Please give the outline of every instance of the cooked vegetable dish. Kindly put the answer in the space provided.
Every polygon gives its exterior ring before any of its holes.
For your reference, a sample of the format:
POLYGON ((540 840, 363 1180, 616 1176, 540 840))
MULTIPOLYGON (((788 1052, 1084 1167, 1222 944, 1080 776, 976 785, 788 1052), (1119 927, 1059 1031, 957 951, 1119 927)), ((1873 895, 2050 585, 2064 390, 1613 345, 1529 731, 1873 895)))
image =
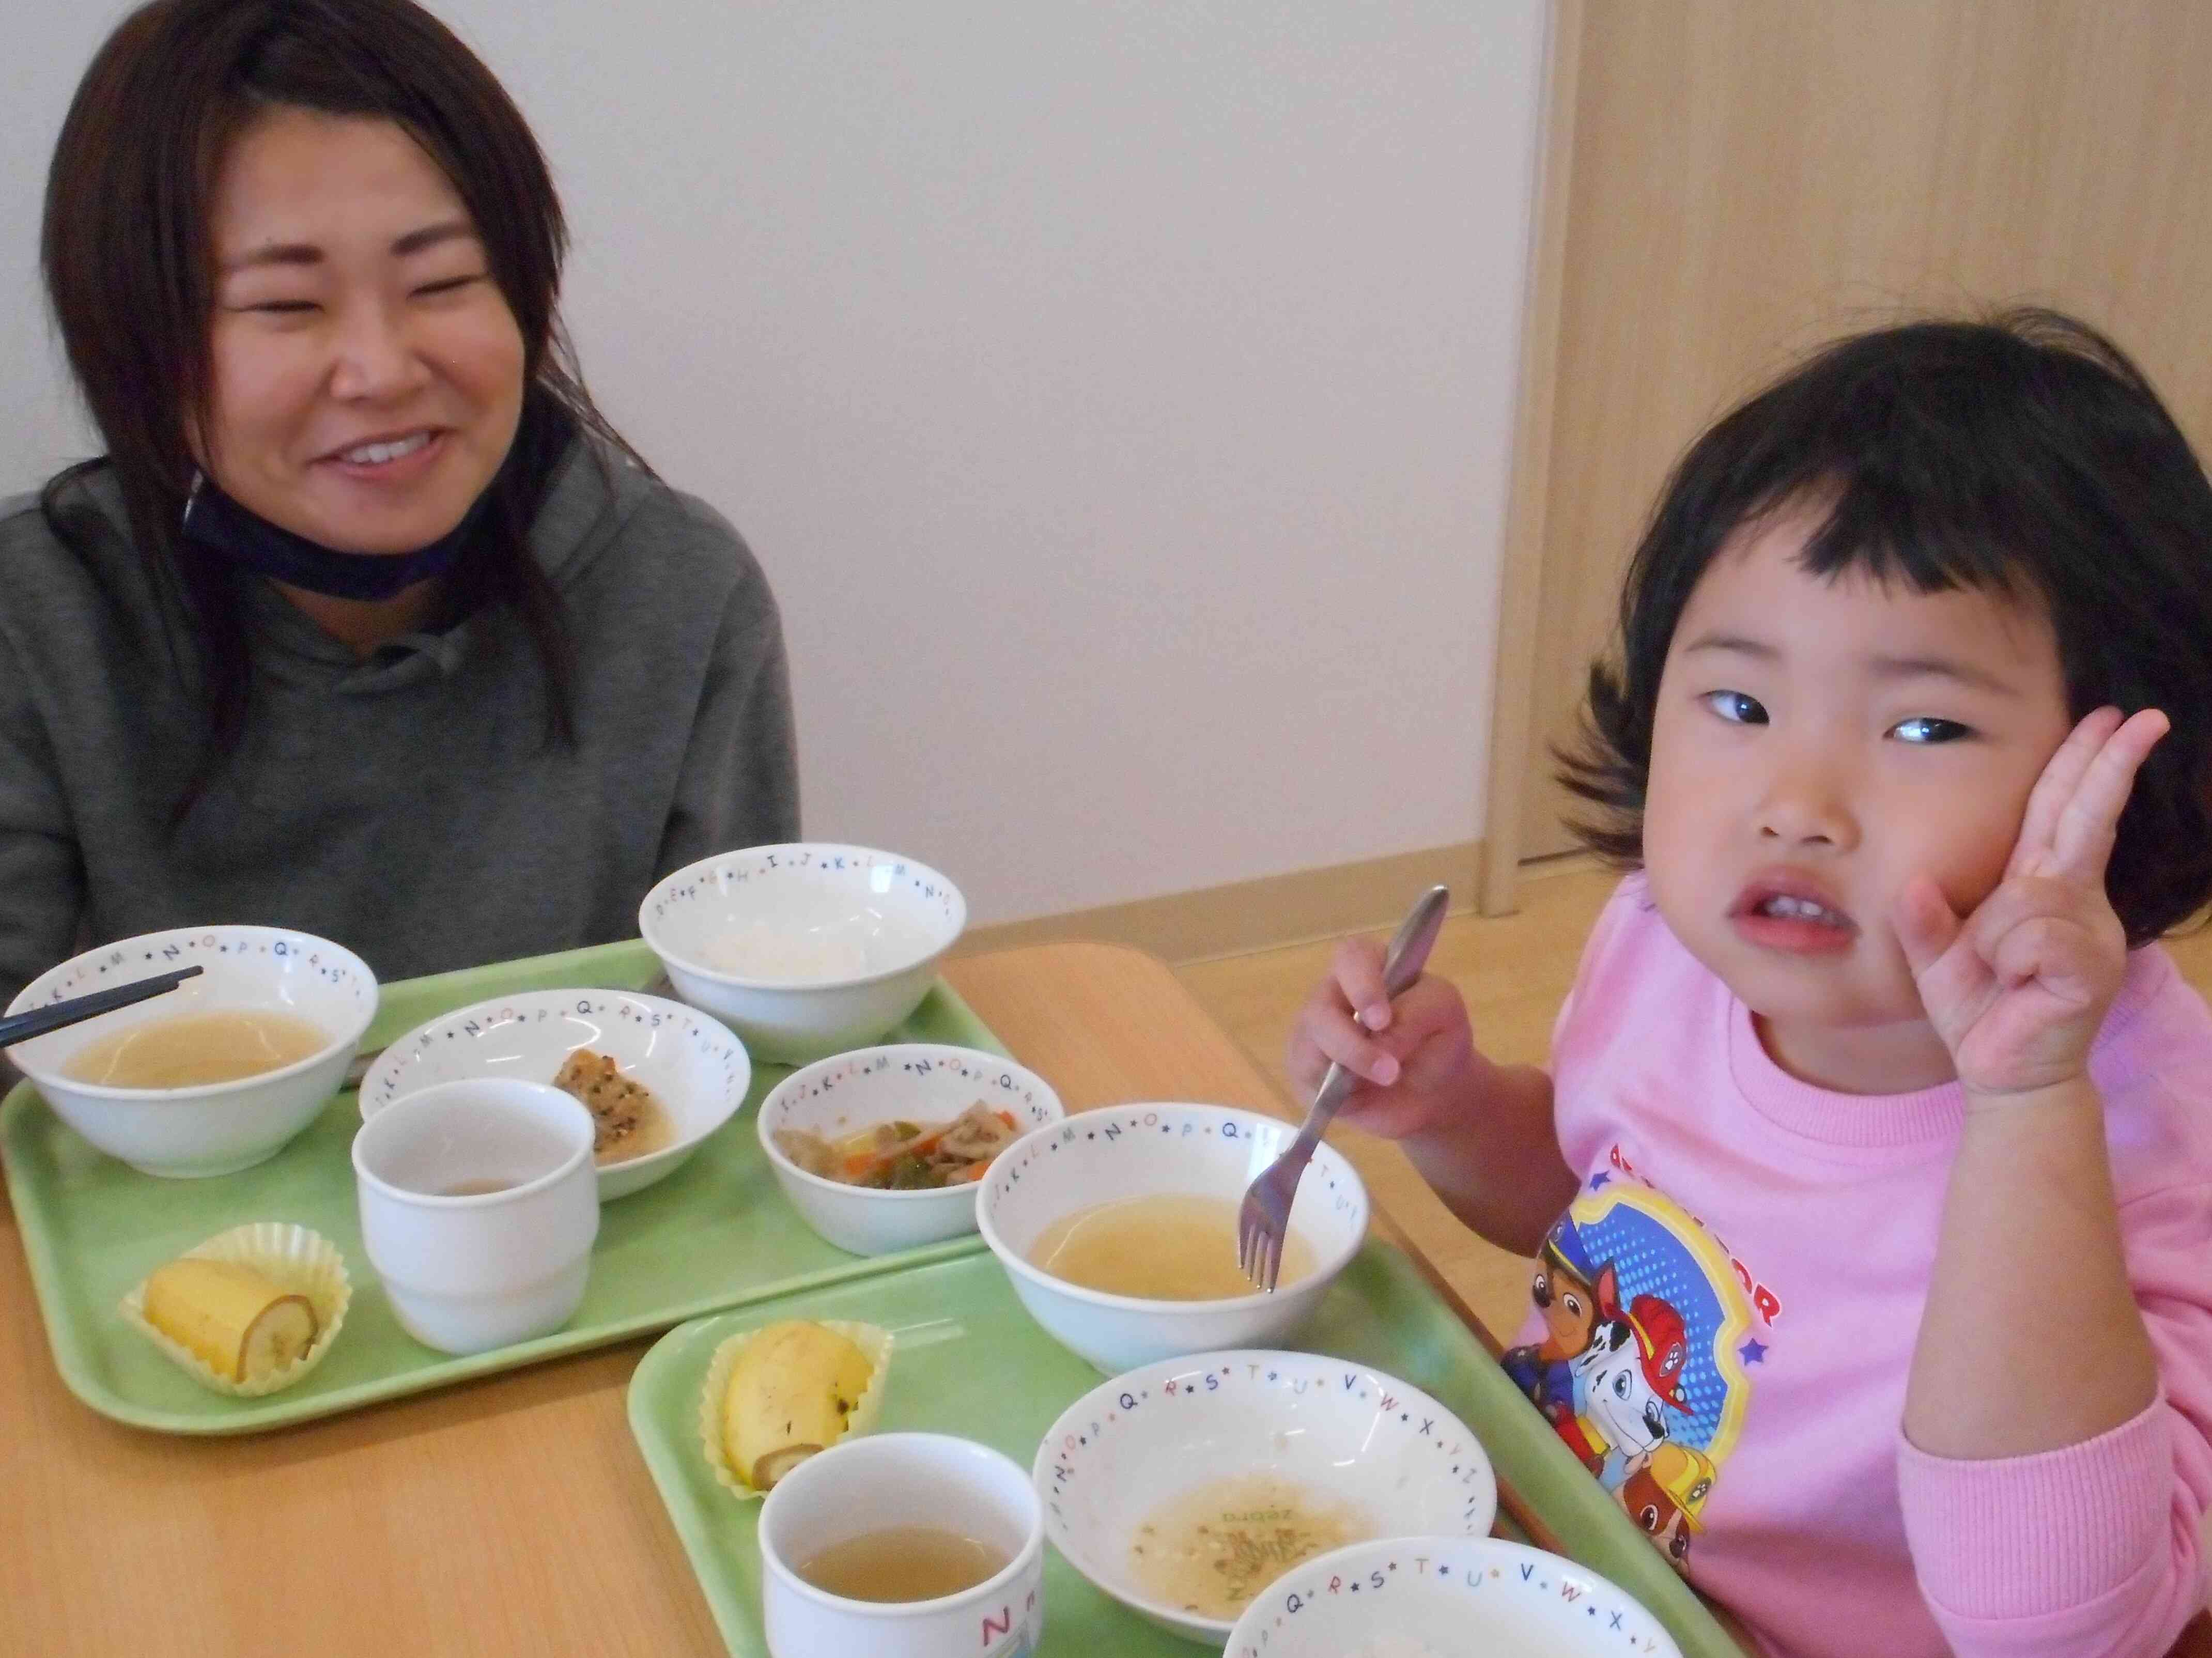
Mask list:
POLYGON ((882 1122, 834 1142, 806 1130, 780 1129, 773 1135, 778 1150, 801 1170, 833 1181, 876 1189, 916 1190, 955 1186, 980 1179, 993 1158, 1019 1136, 1014 1115, 977 1101, 949 1123, 898 1120, 882 1122))

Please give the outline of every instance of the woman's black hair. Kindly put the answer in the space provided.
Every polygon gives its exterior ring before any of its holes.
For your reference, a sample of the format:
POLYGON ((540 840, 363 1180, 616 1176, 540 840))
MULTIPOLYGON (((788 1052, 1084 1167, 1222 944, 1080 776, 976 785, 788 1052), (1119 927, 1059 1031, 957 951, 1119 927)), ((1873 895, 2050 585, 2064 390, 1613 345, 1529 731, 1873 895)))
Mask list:
POLYGON ((568 233, 548 166, 522 115, 490 72, 447 27, 410 0, 153 0, 122 21, 88 66, 65 118, 48 173, 41 261, 62 342, 107 453, 57 475, 41 496, 48 525, 68 545, 92 529, 72 486, 102 469, 115 476, 137 553, 186 619, 206 733, 200 765, 175 808, 180 820, 245 727, 252 689, 251 651, 239 598, 224 561, 181 537, 179 524, 196 472, 191 434, 205 429, 210 400, 214 268, 209 210, 219 167, 238 135, 272 106, 390 120, 407 132, 446 173, 474 221, 494 279, 525 342, 525 404, 516 440, 494 480, 486 525, 451 580, 459 605, 507 603, 519 614, 546 675, 549 736, 573 742, 573 644, 561 598, 529 550, 526 536, 560 457, 580 428, 642 468, 643 463, 592 404, 558 322, 556 299, 568 233))
POLYGON ((1699 578, 1737 529, 1795 501, 1827 502, 1826 518, 1804 547, 1802 568, 1823 579, 1852 570, 1921 592, 1979 589, 2042 608, 2051 619, 2073 717, 2105 705, 2164 710, 2173 727, 2144 762, 2118 826, 2106 889, 2132 947, 2168 932, 2212 900, 2212 482, 2143 374, 2112 341, 2084 323, 2047 310, 2022 308, 1982 321, 1922 321, 1863 334, 1832 343, 1718 422, 1686 452, 1666 486, 1626 573, 1613 652, 1591 666, 1582 730, 1571 748, 1556 752, 1563 785, 1595 809, 1573 827, 1584 845, 1620 865, 1638 864, 1657 691, 1676 624, 1699 578))

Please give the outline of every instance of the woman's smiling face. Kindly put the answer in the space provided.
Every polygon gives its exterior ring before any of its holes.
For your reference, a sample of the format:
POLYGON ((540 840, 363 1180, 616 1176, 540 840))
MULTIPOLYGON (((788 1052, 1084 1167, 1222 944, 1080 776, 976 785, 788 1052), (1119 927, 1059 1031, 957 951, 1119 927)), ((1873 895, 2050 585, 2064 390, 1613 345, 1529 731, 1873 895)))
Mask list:
POLYGON ((498 471, 512 445, 522 409, 526 346, 514 314, 491 276, 477 231, 447 176, 395 123, 277 106, 258 118, 234 142, 218 173, 211 208, 216 304, 210 332, 212 379, 207 427, 192 446, 204 468, 231 498, 279 526, 337 550, 370 555, 410 553, 453 530, 498 471))

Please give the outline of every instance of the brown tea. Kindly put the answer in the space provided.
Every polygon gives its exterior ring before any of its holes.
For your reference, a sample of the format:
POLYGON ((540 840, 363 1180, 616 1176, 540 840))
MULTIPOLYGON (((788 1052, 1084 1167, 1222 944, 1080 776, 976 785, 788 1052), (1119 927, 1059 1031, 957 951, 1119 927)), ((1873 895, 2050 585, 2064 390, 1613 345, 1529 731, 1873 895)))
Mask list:
POLYGON ((518 1182, 500 1178, 480 1178, 463 1181, 442 1188, 436 1195, 449 1197, 461 1197, 483 1195, 513 1189, 518 1182))
POLYGON ((1001 1550, 957 1533, 936 1527, 908 1525, 867 1533, 823 1550, 797 1566, 799 1576, 830 1594, 872 1602, 913 1602, 955 1594, 988 1581, 1007 1565, 1011 1557, 1001 1550))

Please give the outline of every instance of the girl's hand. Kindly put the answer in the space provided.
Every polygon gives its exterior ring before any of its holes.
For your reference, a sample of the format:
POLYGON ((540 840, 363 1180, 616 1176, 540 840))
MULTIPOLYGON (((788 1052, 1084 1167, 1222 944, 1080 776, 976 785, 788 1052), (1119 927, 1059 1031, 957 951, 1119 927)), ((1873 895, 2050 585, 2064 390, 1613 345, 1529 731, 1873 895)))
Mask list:
POLYGON ((1420 1136, 1442 1126, 1463 1108, 1476 1088, 1480 1071, 1464 1002, 1449 982, 1424 975, 1393 1003, 1383 993, 1383 947, 1372 938, 1341 942, 1335 953, 1331 971, 1301 1010, 1290 1037, 1285 1062, 1294 1087, 1309 1100, 1333 1061, 1342 1062, 1363 1081, 1347 1096, 1338 1120, 1389 1139, 1420 1136))
POLYGON ((2086 716, 2052 756, 2031 794, 2020 835, 2002 883, 1963 922, 1931 878, 1916 876, 1899 894, 1892 918, 1929 1017, 1947 1046, 1970 1098, 2020 1095, 2083 1076, 2090 1048, 2126 969, 2125 933, 2106 895, 2105 876, 2118 822, 2140 765, 2170 726, 2161 712, 2145 709, 2125 720, 2108 707, 2086 716))

